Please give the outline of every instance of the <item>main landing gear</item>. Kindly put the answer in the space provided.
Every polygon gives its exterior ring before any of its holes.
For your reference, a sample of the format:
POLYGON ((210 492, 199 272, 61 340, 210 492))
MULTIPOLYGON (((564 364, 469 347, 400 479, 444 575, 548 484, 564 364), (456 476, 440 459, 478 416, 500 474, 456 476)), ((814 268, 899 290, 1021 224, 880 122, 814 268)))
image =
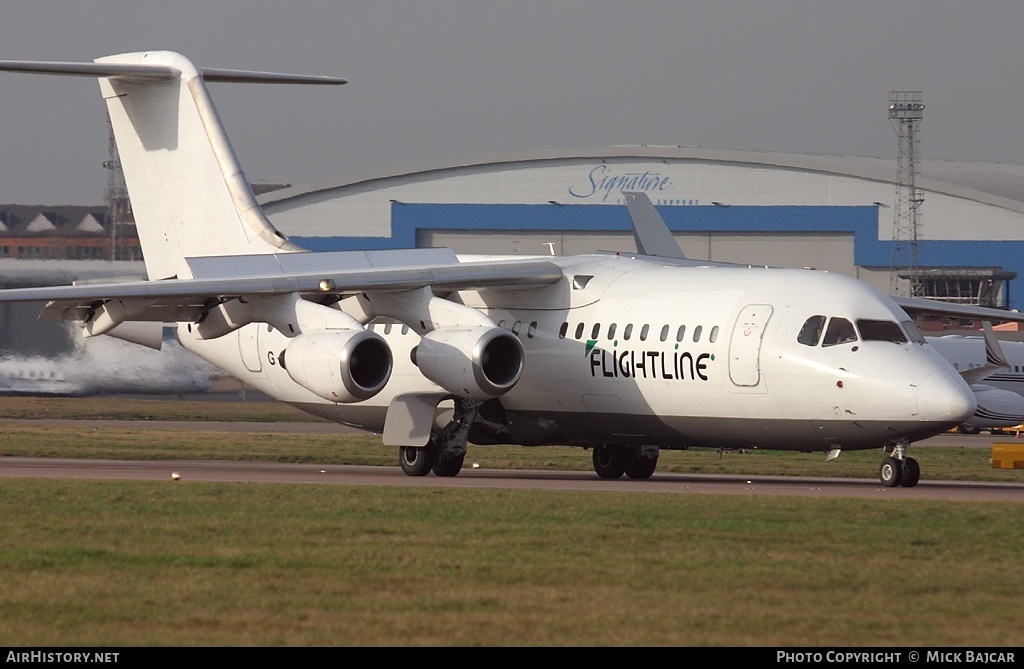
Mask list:
POLYGON ((466 453, 469 431, 484 401, 476 400, 456 400, 454 417, 445 427, 432 433, 429 443, 423 447, 400 447, 399 456, 400 466, 405 474, 411 476, 424 476, 433 471, 435 475, 445 477, 454 477, 461 471, 466 453))
POLYGON ((884 458, 879 469, 879 478, 884 487, 915 487, 920 479, 920 466, 914 458, 906 457, 906 451, 909 445, 906 441, 900 441, 891 448, 890 455, 884 458))
POLYGON ((593 447, 593 464, 595 472, 603 479, 618 479, 624 474, 632 479, 649 479, 655 471, 660 449, 656 446, 629 446, 617 444, 603 444, 593 447))

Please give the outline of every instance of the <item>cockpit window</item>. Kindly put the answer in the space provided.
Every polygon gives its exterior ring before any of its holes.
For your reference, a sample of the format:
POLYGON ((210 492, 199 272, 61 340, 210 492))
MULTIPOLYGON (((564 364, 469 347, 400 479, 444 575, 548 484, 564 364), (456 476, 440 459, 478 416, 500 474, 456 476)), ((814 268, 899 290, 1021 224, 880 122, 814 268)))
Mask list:
POLYGON ((828 326, 822 344, 823 347, 833 346, 857 340, 857 335, 853 325, 848 319, 834 317, 829 320, 828 326))
POLYGON ((798 342, 808 346, 817 346, 824 328, 826 317, 822 315, 815 315, 807 319, 803 325, 798 335, 798 342))
POLYGON ((908 320, 900 323, 900 324, 912 343, 925 343, 925 338, 914 322, 910 320, 908 320))
POLYGON ((897 323, 892 321, 858 319, 857 325, 861 338, 865 341, 883 341, 897 343, 907 343, 907 336, 897 323))

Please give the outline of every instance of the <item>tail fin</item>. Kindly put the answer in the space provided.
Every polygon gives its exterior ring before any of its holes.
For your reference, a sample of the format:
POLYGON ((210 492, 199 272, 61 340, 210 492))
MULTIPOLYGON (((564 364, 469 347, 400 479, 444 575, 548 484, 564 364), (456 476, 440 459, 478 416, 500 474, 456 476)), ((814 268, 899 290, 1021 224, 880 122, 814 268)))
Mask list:
POLYGON ((685 257, 664 221, 646 194, 642 192, 622 191, 630 218, 638 253, 648 255, 679 259, 685 259, 685 257))
POLYGON ((0 60, 0 70, 97 77, 108 110, 150 280, 192 277, 184 258, 191 257, 301 251, 270 224, 260 208, 239 165, 203 80, 261 83, 345 84, 344 79, 217 69, 199 69, 186 58, 174 52, 158 51, 110 55, 90 63, 44 63, 0 60))

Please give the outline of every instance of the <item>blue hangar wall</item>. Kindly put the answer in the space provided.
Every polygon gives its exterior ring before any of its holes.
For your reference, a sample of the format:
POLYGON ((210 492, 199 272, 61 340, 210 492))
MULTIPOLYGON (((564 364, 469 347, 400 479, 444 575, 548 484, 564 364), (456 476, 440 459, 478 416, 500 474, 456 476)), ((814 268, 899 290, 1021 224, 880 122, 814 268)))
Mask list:
MULTIPOLYGON (((392 237, 291 237, 298 244, 312 251, 415 248, 418 232, 429 230, 481 231, 493 230, 498 233, 516 231, 630 232, 627 209, 624 205, 484 204, 435 204, 391 203, 392 237)), ((878 206, 800 206, 688 205, 684 206, 657 206, 658 211, 672 231, 712 234, 729 233, 851 233, 854 240, 854 264, 861 267, 887 268, 891 258, 891 241, 878 239, 878 206)), ((1024 278, 1024 241, 961 241, 919 241, 919 264, 924 267, 1001 267, 1024 278)), ((1012 290, 1008 297, 1011 308, 1018 308, 1012 290)))

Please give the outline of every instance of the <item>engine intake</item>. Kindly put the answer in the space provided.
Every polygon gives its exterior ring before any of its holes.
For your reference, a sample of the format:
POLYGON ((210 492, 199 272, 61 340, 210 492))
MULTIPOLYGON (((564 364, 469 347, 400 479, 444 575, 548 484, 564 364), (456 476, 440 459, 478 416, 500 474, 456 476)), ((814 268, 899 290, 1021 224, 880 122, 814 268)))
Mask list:
POLYGON ((349 403, 370 399, 384 388, 390 378, 393 360, 390 349, 382 337, 367 330, 341 330, 336 331, 301 334, 293 338, 279 358, 280 363, 295 382, 319 396, 332 402, 349 403))
POLYGON ((499 396, 510 390, 519 380, 522 374, 525 355, 521 342, 516 336, 501 328, 476 327, 472 328, 440 328, 427 333, 412 353, 413 360, 424 376, 451 393, 467 399, 487 399, 499 396))

